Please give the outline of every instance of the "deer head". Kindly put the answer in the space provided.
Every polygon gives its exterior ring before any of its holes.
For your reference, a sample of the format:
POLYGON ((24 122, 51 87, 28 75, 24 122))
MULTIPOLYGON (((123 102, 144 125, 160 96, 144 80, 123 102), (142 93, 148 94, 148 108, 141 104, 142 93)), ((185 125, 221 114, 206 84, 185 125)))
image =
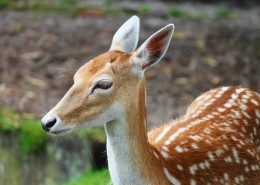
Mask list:
POLYGON ((136 50, 139 34, 139 17, 133 16, 121 26, 115 34, 109 51, 94 58, 80 68, 74 76, 74 84, 56 106, 47 113, 42 120, 42 126, 45 131, 54 134, 64 134, 78 128, 100 126, 116 120, 125 114, 126 107, 130 105, 133 100, 138 98, 140 90, 145 91, 144 82, 144 71, 149 67, 157 63, 164 55, 169 45, 174 29, 174 25, 170 24, 158 31, 149 38, 136 50))

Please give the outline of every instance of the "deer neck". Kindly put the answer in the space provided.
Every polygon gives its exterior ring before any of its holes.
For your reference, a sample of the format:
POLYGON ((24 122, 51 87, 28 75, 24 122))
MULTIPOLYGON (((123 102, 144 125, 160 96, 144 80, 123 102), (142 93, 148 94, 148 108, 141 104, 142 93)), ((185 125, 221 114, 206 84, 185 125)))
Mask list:
POLYGON ((105 128, 107 136, 107 146, 108 164, 111 177, 113 184, 117 185, 124 184, 143 184, 158 184, 160 183, 152 183, 153 179, 156 178, 154 182, 159 179, 158 175, 162 175, 162 168, 159 161, 156 159, 152 153, 152 150, 147 138, 146 127, 146 117, 145 94, 145 82, 143 79, 141 82, 138 94, 138 99, 133 99, 127 103, 129 105, 125 107, 125 115, 115 121, 106 124, 105 128))

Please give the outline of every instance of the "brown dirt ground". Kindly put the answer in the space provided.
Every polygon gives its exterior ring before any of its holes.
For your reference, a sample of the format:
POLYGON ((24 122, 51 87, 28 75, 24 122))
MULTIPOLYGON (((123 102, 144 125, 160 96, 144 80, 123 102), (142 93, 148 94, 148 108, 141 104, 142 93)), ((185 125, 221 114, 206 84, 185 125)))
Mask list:
MULTIPOLYGON (((10 107, 22 112, 33 113, 36 117, 40 117, 56 104, 72 84, 72 76, 79 67, 92 58, 108 49, 114 32, 129 16, 125 15, 106 17, 97 17, 85 16, 72 18, 52 13, 43 13, 0 11, 0 106, 10 107)), ((140 43, 153 33, 168 23, 173 22, 176 28, 174 36, 167 54, 158 65, 146 72, 147 82, 147 93, 148 123, 154 124, 174 118, 182 114, 194 98, 203 92, 216 87, 226 85, 243 85, 260 93, 260 26, 252 24, 245 18, 241 20, 222 20, 214 21, 192 20, 178 18, 145 16, 141 16, 141 24, 140 43)))

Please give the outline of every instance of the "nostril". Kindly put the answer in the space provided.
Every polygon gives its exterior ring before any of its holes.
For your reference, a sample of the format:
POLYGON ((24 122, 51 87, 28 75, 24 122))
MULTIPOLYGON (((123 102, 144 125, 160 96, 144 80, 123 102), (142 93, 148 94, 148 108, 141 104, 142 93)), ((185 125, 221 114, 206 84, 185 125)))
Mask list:
POLYGON ((56 124, 57 120, 56 118, 53 119, 46 122, 47 123, 42 122, 42 127, 45 131, 49 132, 52 127, 56 124))
POLYGON ((50 130, 55 124, 56 122, 56 118, 54 118, 54 119, 46 123, 46 127, 50 130))

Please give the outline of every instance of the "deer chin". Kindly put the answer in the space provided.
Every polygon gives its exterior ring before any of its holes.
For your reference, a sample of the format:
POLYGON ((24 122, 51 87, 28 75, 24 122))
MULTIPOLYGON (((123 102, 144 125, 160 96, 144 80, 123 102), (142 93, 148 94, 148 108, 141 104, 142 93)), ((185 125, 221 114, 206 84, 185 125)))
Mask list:
POLYGON ((105 125, 122 118, 125 114, 123 105, 117 102, 114 103, 104 111, 94 118, 89 120, 87 120, 80 122, 74 124, 72 129, 74 130, 75 129, 89 128, 104 127, 105 125))
POLYGON ((51 131, 50 134, 56 136, 62 136, 66 135, 74 130, 72 129, 62 129, 64 130, 51 131))
POLYGON ((76 130, 78 130, 84 128, 90 128, 94 126, 89 126, 89 123, 82 124, 80 123, 74 123, 69 125, 65 125, 61 122, 60 121, 56 128, 54 128, 49 131, 49 134, 56 136, 63 136, 68 134, 76 130))

